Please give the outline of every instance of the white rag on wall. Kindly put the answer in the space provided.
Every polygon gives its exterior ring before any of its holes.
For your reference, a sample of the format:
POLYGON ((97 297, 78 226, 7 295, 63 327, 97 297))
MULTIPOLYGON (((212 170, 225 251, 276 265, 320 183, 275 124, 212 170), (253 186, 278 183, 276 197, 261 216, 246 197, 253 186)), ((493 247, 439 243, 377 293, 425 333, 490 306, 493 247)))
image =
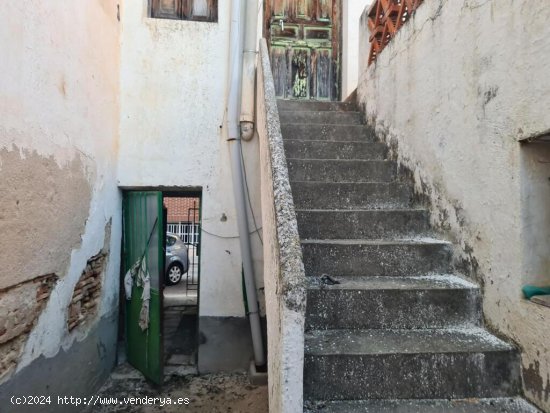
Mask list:
POLYGON ((150 276, 147 267, 145 254, 135 263, 132 266, 125 275, 124 280, 126 299, 130 300, 132 296, 132 289, 134 284, 139 287, 143 287, 142 298, 141 296, 142 302, 139 320, 139 325, 142 330, 143 331, 147 330, 149 325, 149 314, 150 292, 150 276))

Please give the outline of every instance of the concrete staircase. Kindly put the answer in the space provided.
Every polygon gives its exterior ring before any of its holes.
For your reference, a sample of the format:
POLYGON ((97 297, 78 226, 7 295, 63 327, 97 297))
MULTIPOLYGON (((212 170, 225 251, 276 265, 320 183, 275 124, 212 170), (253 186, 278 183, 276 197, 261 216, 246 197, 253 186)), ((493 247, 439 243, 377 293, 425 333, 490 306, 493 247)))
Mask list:
POLYGON ((362 116, 351 104, 312 102, 279 101, 279 110, 308 283, 305 348, 304 387, 305 411, 390 413, 413 412, 503 412, 518 413, 539 411, 521 399, 520 359, 515 348, 487 332, 482 326, 481 297, 479 287, 453 273, 451 244, 436 237, 430 230, 428 212, 414 202, 411 183, 399 175, 395 162, 386 159, 387 150, 362 123, 362 116))

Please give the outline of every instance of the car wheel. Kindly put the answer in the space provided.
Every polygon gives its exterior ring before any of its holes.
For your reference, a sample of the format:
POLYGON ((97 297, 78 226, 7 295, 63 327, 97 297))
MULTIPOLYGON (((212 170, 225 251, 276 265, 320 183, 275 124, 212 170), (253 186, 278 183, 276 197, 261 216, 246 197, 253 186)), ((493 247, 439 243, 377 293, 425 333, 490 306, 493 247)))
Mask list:
POLYGON ((172 263, 168 268, 166 274, 166 284, 169 285, 173 285, 178 284, 181 280, 183 273, 183 268, 181 264, 179 263, 172 263))

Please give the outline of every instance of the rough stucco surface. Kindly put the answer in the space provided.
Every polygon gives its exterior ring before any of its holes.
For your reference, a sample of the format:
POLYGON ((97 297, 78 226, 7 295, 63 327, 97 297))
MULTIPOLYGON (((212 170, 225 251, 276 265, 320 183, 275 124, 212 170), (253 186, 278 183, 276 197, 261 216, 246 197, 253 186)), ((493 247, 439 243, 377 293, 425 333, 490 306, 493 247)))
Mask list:
POLYGON ((6 148, 0 149, 0 193, 4 195, 0 199, 0 249, 4 258, 0 267, 0 289, 49 273, 63 274, 69 264, 71 250, 79 245, 85 226, 91 199, 91 187, 79 157, 63 167, 59 167, 52 156, 48 158, 13 147, 11 151, 6 148), (60 211, 71 211, 70 214, 61 214, 60 211))
MULTIPOLYGON (((44 307, 32 322, 34 326, 28 335, 19 336, 5 344, 13 344, 11 352, 20 351, 14 373, 33 370, 37 359, 45 366, 59 353, 78 354, 79 343, 89 338, 90 331, 96 329, 100 318, 116 314, 118 291, 121 228, 120 195, 116 185, 115 166, 118 144, 119 24, 117 18, 117 2, 113 0, 78 0, 71 2, 14 2, 4 5, 2 13, 8 17, 0 27, 0 49, 2 53, 2 76, 0 80, 0 229, 2 235, 0 261, 0 288, 6 287, 4 294, 17 294, 18 288, 8 288, 48 273, 54 273, 58 278, 44 307), (88 259, 102 249, 106 240, 105 227, 111 220, 112 226, 109 249, 112 255, 105 270, 105 279, 96 320, 87 327, 68 334, 66 320, 67 310, 76 285, 88 259)), ((38 297, 29 286, 28 294, 20 294, 20 313, 37 308, 27 301, 38 297)), ((97 363, 82 374, 82 380, 102 375, 110 366, 97 363)), ((114 341, 102 342, 95 336, 90 339, 91 347, 108 346, 108 351, 115 352, 114 341)), ((116 337, 116 323, 110 323, 106 335, 116 337)), ((66 357, 65 362, 73 366, 79 364, 79 358, 66 357)), ((57 364, 58 371, 68 371, 67 365, 57 364)), ((56 381, 49 383, 52 393, 58 388, 56 381)), ((69 388, 75 381, 63 379, 69 388)), ((3 302, 14 302, 5 296, 3 302)))
POLYGON ((260 61, 258 65, 257 123, 260 141, 262 211, 262 222, 264 230, 264 279, 266 292, 266 306, 268 333, 269 404, 271 412, 301 412, 303 408, 304 329, 306 300, 305 285, 305 275, 294 207, 283 144, 268 51, 264 39, 260 44, 260 61))
MULTIPOLYGON (((121 140, 118 161, 118 179, 120 186, 129 188, 160 187, 184 190, 188 188, 202 188, 201 272, 199 313, 201 317, 245 317, 241 277, 241 257, 233 192, 229 146, 227 140, 225 111, 229 71, 230 2, 218 1, 219 22, 213 23, 148 18, 147 0, 125 1, 121 11, 122 29, 121 74, 121 140)), ((249 228, 252 233, 260 225, 259 173, 258 138, 242 143, 250 197, 256 220, 249 214, 249 228)), ((255 232, 251 237, 256 284, 262 313, 263 307, 262 247, 258 236, 255 232)))
POLYGON ((543 144, 519 145, 518 140, 550 129, 550 82, 545 81, 550 63, 549 25, 550 9, 545 2, 503 0, 465 1, 434 0, 423 4, 370 68, 365 65, 369 47, 365 13, 362 17, 361 53, 362 57, 358 96, 368 120, 391 147, 401 164, 413 172, 417 193, 425 195, 430 202, 432 223, 446 232, 462 248, 455 261, 483 285, 485 319, 491 328, 515 341, 522 351, 523 379, 527 397, 550 412, 550 350, 549 309, 522 299, 521 286, 527 283, 550 284, 550 219, 549 152, 543 144))

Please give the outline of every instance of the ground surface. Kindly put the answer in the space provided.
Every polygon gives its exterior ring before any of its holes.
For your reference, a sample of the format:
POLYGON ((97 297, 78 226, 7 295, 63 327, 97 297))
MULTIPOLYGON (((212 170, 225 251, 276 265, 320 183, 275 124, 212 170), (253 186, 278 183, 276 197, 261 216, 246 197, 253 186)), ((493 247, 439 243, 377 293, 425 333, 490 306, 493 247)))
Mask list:
POLYGON ((188 412, 193 413, 220 413, 224 412, 247 413, 268 413, 267 386, 250 386, 247 375, 242 373, 196 376, 172 377, 167 380, 161 391, 152 386, 134 372, 130 372, 126 366, 126 370, 119 368, 102 388, 98 396, 101 400, 117 398, 117 404, 96 406, 84 412, 98 412, 102 413, 121 412, 151 413, 155 412, 178 413, 188 412), (154 405, 148 405, 128 404, 124 398, 133 398, 142 398, 146 397, 169 398, 174 401, 180 398, 189 398, 189 404, 175 405, 166 404, 162 407, 159 401, 154 405))

